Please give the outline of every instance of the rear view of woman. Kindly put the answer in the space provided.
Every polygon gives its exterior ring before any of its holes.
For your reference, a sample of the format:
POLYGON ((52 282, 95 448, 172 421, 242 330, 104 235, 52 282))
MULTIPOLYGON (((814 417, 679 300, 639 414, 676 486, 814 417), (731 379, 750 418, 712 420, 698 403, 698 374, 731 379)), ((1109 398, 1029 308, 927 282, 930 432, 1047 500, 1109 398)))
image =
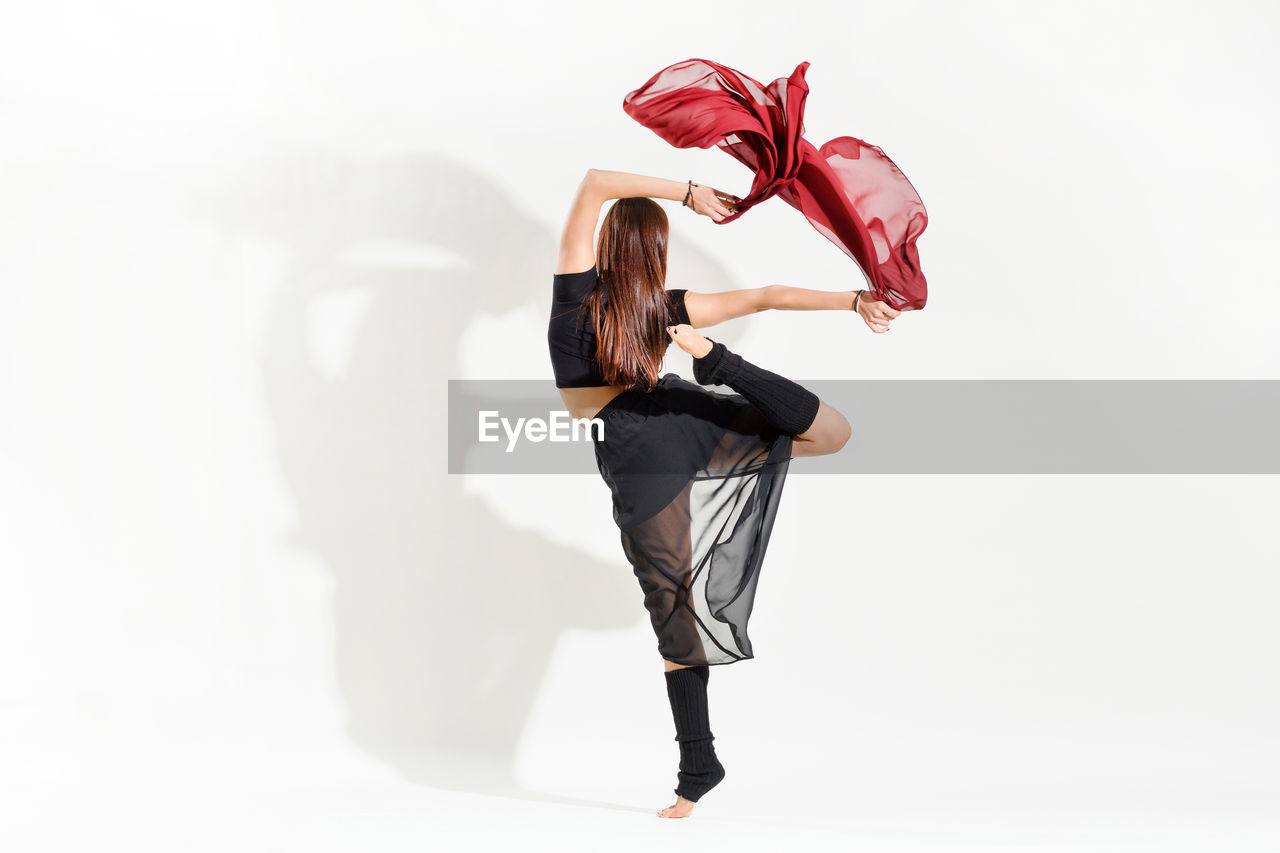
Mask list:
POLYGON ((686 817, 700 798, 724 778, 725 770, 713 749, 707 702, 709 667, 754 657, 746 626, 791 457, 837 453, 851 437, 846 417, 801 385, 754 364, 696 330, 766 310, 856 310, 876 333, 885 331, 898 312, 858 291, 829 292, 774 285, 713 294, 666 288, 668 227, 666 212, 654 199, 676 201, 717 222, 736 212, 735 198, 696 184, 592 168, 580 183, 562 236, 555 274, 548 343, 557 386, 570 415, 602 420, 604 434, 594 442, 600 473, 610 488, 624 552, 640 584, 664 668, 680 754, 676 802, 657 813, 663 817, 686 817), (696 384, 659 368, 671 341, 693 355, 696 384), (604 203, 616 199, 605 216, 597 241, 595 232, 604 203), (725 385, 736 394, 709 391, 704 385, 725 385))

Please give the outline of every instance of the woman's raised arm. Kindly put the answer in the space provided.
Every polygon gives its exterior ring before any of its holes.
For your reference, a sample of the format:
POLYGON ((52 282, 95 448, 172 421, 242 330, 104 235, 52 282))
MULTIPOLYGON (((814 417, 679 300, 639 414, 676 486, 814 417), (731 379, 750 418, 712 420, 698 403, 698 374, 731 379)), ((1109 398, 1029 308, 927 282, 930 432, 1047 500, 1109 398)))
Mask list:
MULTIPOLYGON (((595 232, 603 203, 611 199, 638 197, 661 198, 683 202, 689 190, 689 184, 665 179, 609 170, 588 169, 578 187, 562 232, 555 273, 567 274, 586 271, 595 261, 595 232)), ((703 185, 694 185, 690 202, 695 213, 706 215, 717 222, 737 212, 733 197, 703 185)))
MULTIPOLYGON (((611 170, 589 169, 587 179, 596 193, 604 200, 637 197, 659 198, 683 202, 690 188, 689 183, 611 170)), ((708 216, 717 222, 735 212, 736 197, 694 182, 691 202, 695 213, 708 216)))

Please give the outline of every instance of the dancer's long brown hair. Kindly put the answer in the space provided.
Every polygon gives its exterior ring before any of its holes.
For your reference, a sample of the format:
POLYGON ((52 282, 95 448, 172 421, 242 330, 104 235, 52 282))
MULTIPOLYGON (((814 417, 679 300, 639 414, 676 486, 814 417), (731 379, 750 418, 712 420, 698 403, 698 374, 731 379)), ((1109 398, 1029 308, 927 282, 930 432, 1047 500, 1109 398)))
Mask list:
POLYGON ((665 291, 667 264, 668 218, 662 207, 649 197, 618 199, 605 215, 597 245, 597 270, 601 284, 590 294, 586 303, 595 324, 598 360, 605 383, 627 387, 638 385, 649 391, 656 387, 661 361, 671 339, 665 330, 672 307, 665 291))

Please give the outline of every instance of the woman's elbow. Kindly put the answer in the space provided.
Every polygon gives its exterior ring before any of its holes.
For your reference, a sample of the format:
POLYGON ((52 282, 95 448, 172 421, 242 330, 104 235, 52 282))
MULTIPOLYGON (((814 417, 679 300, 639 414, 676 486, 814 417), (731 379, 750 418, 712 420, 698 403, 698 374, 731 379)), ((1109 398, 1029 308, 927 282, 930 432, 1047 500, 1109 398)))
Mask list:
POLYGON ((768 310, 777 306, 781 285, 773 284, 755 289, 754 311, 758 312, 768 310))

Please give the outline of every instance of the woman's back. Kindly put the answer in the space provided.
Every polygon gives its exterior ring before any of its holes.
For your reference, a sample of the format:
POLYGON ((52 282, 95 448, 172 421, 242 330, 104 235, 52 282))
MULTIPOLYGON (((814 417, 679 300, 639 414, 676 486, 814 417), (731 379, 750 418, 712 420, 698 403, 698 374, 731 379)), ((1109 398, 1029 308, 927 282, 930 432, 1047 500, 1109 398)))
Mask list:
MULTIPOLYGON (((590 417, 625 387, 607 383, 597 360, 598 343, 588 298, 600 285, 597 267, 594 263, 590 269, 574 273, 557 273, 553 275, 553 294, 547 338, 557 388, 573 417, 590 417)), ((684 305, 685 289, 666 290, 670 305, 663 326, 690 322, 684 305)), ((608 304, 607 290, 601 296, 602 304, 608 304)))

